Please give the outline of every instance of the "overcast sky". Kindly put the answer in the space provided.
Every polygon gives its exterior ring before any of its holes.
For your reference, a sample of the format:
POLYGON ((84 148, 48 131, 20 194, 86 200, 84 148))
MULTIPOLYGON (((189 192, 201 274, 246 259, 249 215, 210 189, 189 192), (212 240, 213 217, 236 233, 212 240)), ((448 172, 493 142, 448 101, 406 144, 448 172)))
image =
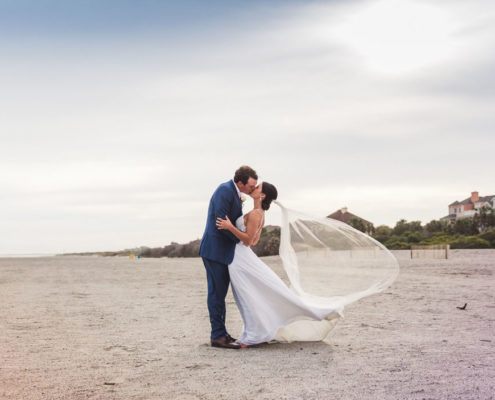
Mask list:
MULTIPOLYGON (((495 4, 492 0, 240 1, 88 1, 0 0, 0 222, 0 253, 50 253, 97 250, 114 250, 143 245, 158 246, 200 238, 204 227, 209 198, 218 184, 231 178, 236 167, 246 163, 259 171, 260 178, 278 186, 280 200, 290 207, 322 217, 343 206, 377 225, 394 225, 398 219, 429 221, 446 215, 448 203, 468 197, 474 189, 482 195, 495 195, 494 131, 495 115, 495 4)), ((276 209, 268 222, 276 223, 276 209)))

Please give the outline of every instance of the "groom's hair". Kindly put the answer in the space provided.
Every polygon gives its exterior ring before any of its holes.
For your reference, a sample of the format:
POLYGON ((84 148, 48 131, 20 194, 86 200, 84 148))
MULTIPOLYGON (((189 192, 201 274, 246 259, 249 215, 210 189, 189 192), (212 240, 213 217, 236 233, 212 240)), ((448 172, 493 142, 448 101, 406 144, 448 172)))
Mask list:
POLYGON ((251 168, 252 167, 246 166, 242 166, 235 171, 234 180, 235 183, 239 182, 239 181, 246 185, 250 177, 257 180, 258 178, 256 171, 251 168))

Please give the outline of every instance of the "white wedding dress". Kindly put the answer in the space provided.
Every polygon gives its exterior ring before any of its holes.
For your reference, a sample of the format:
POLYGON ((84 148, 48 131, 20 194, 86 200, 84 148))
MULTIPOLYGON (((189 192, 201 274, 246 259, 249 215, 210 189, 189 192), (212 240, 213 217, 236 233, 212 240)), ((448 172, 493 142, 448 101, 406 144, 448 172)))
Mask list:
MULTIPOLYGON (((236 245, 234 259, 228 268, 234 297, 245 325, 239 341, 244 344, 249 345, 273 341, 285 342, 300 341, 320 341, 326 338, 342 314, 342 308, 336 307, 332 308, 310 305, 290 289, 285 284, 251 249, 241 242, 236 245)), ((245 233, 246 229, 243 215, 237 219, 235 226, 245 233)))

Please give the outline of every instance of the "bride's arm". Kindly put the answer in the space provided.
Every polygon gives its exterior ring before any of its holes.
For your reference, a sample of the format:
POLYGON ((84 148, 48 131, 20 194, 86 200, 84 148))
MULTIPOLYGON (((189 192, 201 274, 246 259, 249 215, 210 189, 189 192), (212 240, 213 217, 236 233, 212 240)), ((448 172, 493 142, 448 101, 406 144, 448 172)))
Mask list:
POLYGON ((246 228, 246 232, 243 232, 236 228, 229 219, 227 215, 225 220, 217 217, 217 225, 218 229, 224 229, 229 231, 247 246, 253 245, 256 238, 256 227, 258 226, 260 217, 256 213, 249 215, 246 228))

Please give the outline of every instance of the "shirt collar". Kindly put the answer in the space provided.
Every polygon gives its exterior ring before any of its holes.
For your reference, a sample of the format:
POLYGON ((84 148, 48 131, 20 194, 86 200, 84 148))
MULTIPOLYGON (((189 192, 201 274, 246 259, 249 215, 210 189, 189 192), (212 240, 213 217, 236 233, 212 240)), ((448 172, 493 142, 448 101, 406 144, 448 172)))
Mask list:
POLYGON ((238 194, 239 198, 241 198, 241 193, 238 187, 232 178, 232 181, 236 190, 238 194))

